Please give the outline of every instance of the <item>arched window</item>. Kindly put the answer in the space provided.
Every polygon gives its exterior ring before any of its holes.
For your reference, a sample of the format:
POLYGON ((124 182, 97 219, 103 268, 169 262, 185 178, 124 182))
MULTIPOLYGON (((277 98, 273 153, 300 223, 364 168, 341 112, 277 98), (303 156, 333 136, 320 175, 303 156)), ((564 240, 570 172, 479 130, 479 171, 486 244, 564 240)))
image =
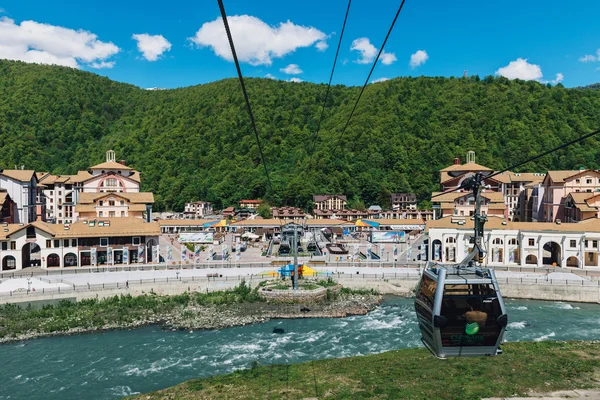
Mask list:
POLYGON ((495 245, 501 245, 503 244, 503 240, 500 238, 495 238, 492 243, 495 245))
POLYGON ((14 256, 8 255, 9 256, 5 256, 2 262, 2 270, 9 270, 16 269, 16 260, 14 256))
POLYGON ((47 266, 50 267, 59 267, 60 265, 60 258, 57 254, 53 253, 49 255, 47 261, 47 266))
POLYGON ((76 255, 73 253, 67 253, 64 258, 64 266, 67 267, 77 266, 77 255, 76 255))
POLYGON ((449 237, 446 239, 446 243, 456 243, 456 239, 453 237, 449 237))
POLYGON ((509 245, 518 245, 518 240, 515 238, 513 238, 509 240, 509 245))

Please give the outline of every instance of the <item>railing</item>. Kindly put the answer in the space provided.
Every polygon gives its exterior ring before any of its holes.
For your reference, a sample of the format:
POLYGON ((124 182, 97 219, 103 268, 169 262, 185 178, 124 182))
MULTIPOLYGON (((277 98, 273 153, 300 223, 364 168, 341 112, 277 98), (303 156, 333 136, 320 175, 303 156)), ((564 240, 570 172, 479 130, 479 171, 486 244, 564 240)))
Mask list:
MULTIPOLYGON (((161 284, 178 283, 186 284, 193 283, 226 282, 239 282, 243 280, 251 283, 268 280, 269 277, 253 275, 223 276, 197 276, 185 277, 181 276, 173 277, 128 280, 124 282, 117 282, 97 284, 74 284, 61 279, 38 278, 46 283, 61 283, 69 285, 65 287, 45 288, 29 291, 23 289, 10 292, 0 292, 0 298, 36 296, 47 294, 65 294, 95 291, 128 289, 137 286, 161 284)), ((600 281, 582 281, 534 278, 504 278, 498 279, 499 285, 530 285, 584 287, 591 287, 600 289, 600 281)), ((330 276, 338 282, 358 280, 377 280, 388 282, 393 279, 399 279, 416 283, 421 278, 415 274, 397 273, 363 274, 354 274, 338 273, 330 276)), ((223 287, 216 286, 211 288, 207 287, 206 292, 223 290, 223 287)), ((326 277, 317 275, 316 277, 326 277)))

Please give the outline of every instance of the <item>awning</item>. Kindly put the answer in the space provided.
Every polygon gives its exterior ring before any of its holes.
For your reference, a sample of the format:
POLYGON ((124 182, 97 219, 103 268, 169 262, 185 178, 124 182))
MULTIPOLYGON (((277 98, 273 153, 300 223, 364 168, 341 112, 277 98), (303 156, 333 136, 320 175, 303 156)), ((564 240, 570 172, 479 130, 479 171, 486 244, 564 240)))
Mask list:
POLYGON ((380 225, 378 222, 369 220, 362 219, 358 219, 355 224, 355 226, 366 227, 379 227, 380 225))

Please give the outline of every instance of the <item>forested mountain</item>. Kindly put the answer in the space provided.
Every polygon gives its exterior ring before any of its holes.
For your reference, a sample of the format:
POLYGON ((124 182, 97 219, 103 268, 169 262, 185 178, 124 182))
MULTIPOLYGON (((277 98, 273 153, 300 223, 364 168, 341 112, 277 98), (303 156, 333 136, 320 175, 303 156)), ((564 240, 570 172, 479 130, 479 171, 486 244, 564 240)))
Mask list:
MULTIPOLYGON (((360 89, 356 87, 333 86, 318 140, 313 139, 326 86, 309 83, 292 83, 267 79, 247 79, 247 86, 274 188, 273 193, 268 188, 238 80, 232 79, 182 89, 150 91, 70 68, 0 61, 0 168, 11 168, 19 164, 35 170, 68 174, 103 161, 105 151, 110 148, 143 174, 143 189, 156 192, 156 208, 181 210, 186 201, 203 199, 224 207, 240 199, 266 197, 272 204, 308 207, 314 193, 342 193, 368 204, 387 205, 391 191, 411 191, 423 196, 438 188, 439 170, 470 149, 476 150, 478 163, 497 169, 507 166, 587 132, 600 128, 600 92, 592 89, 566 89, 560 85, 549 87, 536 82, 510 81, 504 78, 444 78, 438 77, 398 78, 368 86, 339 148, 332 151, 360 89), (316 148, 314 156, 309 155, 314 143, 316 148)), ((547 169, 600 168, 600 136, 525 166, 521 169, 541 173, 547 169)))

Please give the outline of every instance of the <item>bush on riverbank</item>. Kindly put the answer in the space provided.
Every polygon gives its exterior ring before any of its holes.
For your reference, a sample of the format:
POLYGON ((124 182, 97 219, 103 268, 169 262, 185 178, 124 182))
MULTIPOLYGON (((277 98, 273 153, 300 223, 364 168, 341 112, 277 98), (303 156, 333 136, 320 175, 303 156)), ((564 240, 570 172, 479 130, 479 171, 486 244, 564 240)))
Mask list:
POLYGON ((291 365, 258 366, 254 364, 249 369, 238 371, 232 374, 192 380, 158 392, 139 395, 138 399, 208 399, 223 398, 234 399, 301 398, 338 399, 346 398, 415 399, 479 399, 483 397, 506 397, 526 394, 532 391, 546 393, 558 390, 593 388, 600 388, 600 342, 522 342, 505 344, 503 356, 480 358, 460 358, 445 360, 437 360, 424 349, 408 349, 367 356, 317 361, 291 365))
POLYGON ((101 329, 107 326, 125 326, 140 322, 150 322, 157 316, 165 315, 192 305, 205 306, 216 306, 250 302, 259 302, 264 301, 257 293, 258 287, 252 288, 242 280, 238 286, 230 290, 205 293, 184 293, 179 295, 165 296, 159 296, 153 293, 138 296, 124 295, 101 299, 87 299, 76 302, 63 300, 54 305, 46 305, 40 309, 36 309, 30 306, 23 308, 14 304, 7 304, 0 306, 0 338, 12 337, 29 332, 47 333, 52 332, 65 332, 75 328, 94 329, 101 329))

